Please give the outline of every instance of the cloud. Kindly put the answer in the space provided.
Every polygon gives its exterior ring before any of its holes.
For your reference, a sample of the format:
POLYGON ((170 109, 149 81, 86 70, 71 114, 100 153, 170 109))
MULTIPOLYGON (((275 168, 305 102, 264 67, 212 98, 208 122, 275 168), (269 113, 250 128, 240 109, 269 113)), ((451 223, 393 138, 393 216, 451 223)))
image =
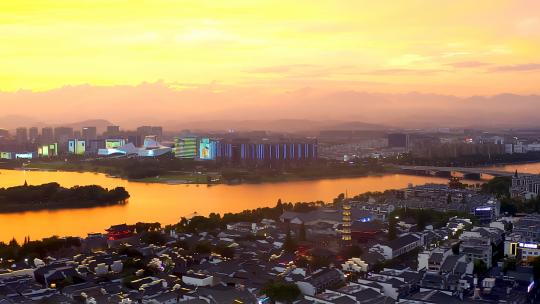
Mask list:
POLYGON ((311 68, 315 67, 314 65, 304 64, 293 64, 289 65, 285 65, 271 66, 257 68, 249 70, 248 72, 253 73, 258 73, 262 74, 267 73, 274 74, 287 73, 298 70, 299 69, 311 68))
POLYGON ((381 69, 365 72, 362 74, 371 75, 425 75, 431 75, 445 72, 449 72, 447 70, 437 69, 412 69, 400 68, 396 68, 394 69, 381 69))
POLYGON ((496 72, 518 72, 533 71, 540 70, 540 63, 529 63, 525 64, 509 65, 495 67, 489 71, 496 72))
POLYGON ((535 36, 540 34, 540 19, 536 18, 528 18, 518 22, 516 26, 518 33, 525 36, 535 36))
POLYGON ((472 68, 481 67, 485 66, 490 65, 489 63, 477 61, 464 61, 462 62, 458 62, 448 63, 445 65, 450 66, 451 66, 455 68, 472 68))

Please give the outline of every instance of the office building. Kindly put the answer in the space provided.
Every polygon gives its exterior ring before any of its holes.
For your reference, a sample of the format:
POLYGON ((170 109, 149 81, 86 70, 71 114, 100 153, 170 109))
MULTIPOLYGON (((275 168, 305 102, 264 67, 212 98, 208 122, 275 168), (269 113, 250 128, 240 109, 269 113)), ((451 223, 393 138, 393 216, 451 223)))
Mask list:
POLYGON ((105 149, 105 140, 99 139, 93 139, 95 140, 90 140, 86 141, 85 153, 87 154, 94 155, 98 154, 99 149, 105 149))
POLYGON ((68 127, 58 127, 54 128, 54 140, 61 144, 65 144, 67 143, 69 139, 74 137, 74 133, 72 128, 68 127))
POLYGON ((85 140, 77 139, 72 139, 68 141, 68 153, 71 154, 80 155, 84 155, 86 151, 86 142, 85 140))
POLYGON ((28 140, 27 128, 23 127, 20 127, 16 129, 16 133, 15 138, 17 143, 21 144, 22 143, 26 143, 28 140))
POLYGON ((37 141, 39 136, 39 132, 37 127, 33 127, 29 128, 29 141, 33 143, 37 141))
POLYGON ((391 148, 407 148, 409 144, 409 136, 408 134, 400 133, 390 133, 392 134, 388 134, 387 139, 388 137, 388 147, 391 148))
POLYGON ((149 135, 153 135, 157 136, 158 140, 161 140, 163 133, 163 128, 160 126, 152 126, 151 129, 151 134, 149 135))
POLYGON ((56 143, 51 143, 53 144, 48 144, 38 147, 38 156, 41 157, 53 157, 58 156, 58 144, 56 143))
POLYGON ((50 143, 54 141, 54 136, 53 129, 49 127, 43 127, 42 130, 40 141, 42 143, 50 143))
POLYGON ((201 138, 199 142, 199 159, 204 160, 215 160, 217 155, 217 147, 218 141, 208 138, 201 138))
POLYGON ((7 139, 9 136, 9 131, 5 129, 0 129, 0 139, 7 139))
MULTIPOLYGON (((247 164, 252 163, 294 163, 317 160, 318 156, 318 145, 316 140, 308 139, 296 139, 269 141, 271 140, 252 141, 249 139, 237 139, 217 141, 216 158, 221 161, 230 162, 238 164, 243 163, 247 164)), ((203 156, 199 155, 200 159, 203 156)))
POLYGON ((107 126, 106 132, 105 132, 104 136, 107 137, 114 137, 119 135, 120 133, 120 127, 115 125, 113 126, 107 126))
POLYGON ((142 139, 143 137, 153 135, 151 136, 156 136, 158 140, 161 140, 163 132, 163 130, 161 126, 142 126, 137 128, 137 133, 142 139))
POLYGON ((197 137, 182 137, 180 138, 174 138, 174 146, 173 153, 176 158, 187 159, 195 159, 197 156, 197 137))
POLYGON ((97 131, 96 127, 83 127, 81 136, 85 141, 93 140, 97 139, 97 131))

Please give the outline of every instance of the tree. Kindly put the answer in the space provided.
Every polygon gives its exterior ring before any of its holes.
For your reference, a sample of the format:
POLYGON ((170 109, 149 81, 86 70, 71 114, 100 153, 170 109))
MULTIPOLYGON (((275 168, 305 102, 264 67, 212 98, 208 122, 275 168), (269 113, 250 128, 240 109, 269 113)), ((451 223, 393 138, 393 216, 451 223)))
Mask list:
POLYGON ((534 278, 536 279, 540 279, 540 257, 536 257, 533 261, 532 263, 534 278))
POLYGON ((493 194, 499 197, 509 197, 510 195, 511 178, 509 177, 494 177, 494 178, 490 180, 486 183, 482 184, 481 188, 482 192, 486 193, 493 194))
POLYGON ((516 270, 517 264, 517 260, 514 258, 509 258, 505 260, 503 264, 503 272, 505 273, 510 270, 516 270))
MULTIPOLYGON (((486 272, 487 274, 488 269, 484 261, 480 260, 478 260, 474 262, 474 274, 475 274, 481 277, 485 276, 486 272)), ((539 265, 540 267, 540 262, 539 265)), ((540 271, 540 268, 539 269, 540 271)))
POLYGON ((458 255, 459 253, 460 248, 460 244, 461 243, 457 242, 452 246, 452 252, 454 255, 458 255))
POLYGON ((282 249, 286 252, 291 253, 295 251, 297 247, 297 245, 295 241, 293 239, 290 232, 290 230, 288 227, 286 237, 283 244, 282 249))
POLYGON ((390 217, 388 224, 388 233, 387 238, 388 236, 388 240, 392 240, 396 239, 397 235, 397 219, 394 218, 396 217, 390 217))
POLYGON ((263 292, 275 302, 291 303, 299 297, 300 291, 297 285, 293 283, 279 282, 271 281, 263 288, 263 292))
POLYGON ((360 257, 363 253, 363 251, 359 246, 355 245, 351 245, 346 247, 343 254, 347 258, 360 257))
POLYGON ((298 237, 299 241, 306 241, 307 237, 306 239, 306 230, 305 225, 302 221, 302 223, 299 230, 299 235, 298 237))
POLYGON ((163 245, 167 242, 167 238, 166 237, 163 233, 156 231, 146 231, 148 232, 144 232, 141 236, 141 240, 143 243, 150 244, 159 245, 163 245))
POLYGON ((208 242, 200 242, 195 245, 194 252, 202 254, 207 254, 211 253, 212 249, 212 247, 210 243, 208 242))

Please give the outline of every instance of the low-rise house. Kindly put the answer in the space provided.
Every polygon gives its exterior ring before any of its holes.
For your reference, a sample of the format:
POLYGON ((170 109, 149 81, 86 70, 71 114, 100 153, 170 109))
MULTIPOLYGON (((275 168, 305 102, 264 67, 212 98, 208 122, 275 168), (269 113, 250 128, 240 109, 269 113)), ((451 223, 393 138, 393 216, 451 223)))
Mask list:
POLYGON ((36 281, 41 284, 48 287, 55 287, 57 283, 59 283, 67 279, 71 281, 76 281, 80 276, 76 270, 75 265, 69 265, 65 263, 56 263, 37 268, 34 272, 34 276, 36 281))
POLYGON ((462 242, 460 245, 460 253, 467 255, 472 261, 483 261, 488 268, 492 266, 492 246, 491 239, 483 237, 479 232, 465 232, 459 237, 462 242))
POLYGON ((321 268, 306 278, 302 281, 295 282, 304 296, 305 295, 310 295, 312 296, 321 292, 328 288, 331 288, 339 284, 343 283, 345 278, 342 272, 334 268, 321 268))
POLYGON ((410 233, 399 237, 385 244, 377 244, 371 247, 370 250, 372 252, 377 252, 385 257, 386 261, 395 258, 412 251, 423 246, 423 241, 422 237, 415 234, 410 233))

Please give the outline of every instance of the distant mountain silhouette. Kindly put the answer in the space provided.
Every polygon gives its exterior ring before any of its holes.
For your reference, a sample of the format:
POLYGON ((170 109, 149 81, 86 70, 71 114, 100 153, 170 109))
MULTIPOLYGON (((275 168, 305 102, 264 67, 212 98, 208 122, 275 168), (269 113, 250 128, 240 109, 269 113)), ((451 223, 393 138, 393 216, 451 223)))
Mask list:
POLYGON ((303 119, 278 119, 276 120, 217 120, 201 121, 179 122, 168 121, 161 124, 168 130, 176 130, 189 129, 194 131, 199 130, 233 130, 237 131, 260 130, 264 130, 280 132, 304 132, 313 130, 317 131, 326 129, 331 130, 382 130, 390 128, 382 125, 371 124, 355 121, 351 122, 335 121, 319 121, 303 119))
POLYGON ((131 129, 144 124, 162 125, 167 129, 248 129, 256 125, 257 129, 292 130, 315 127, 327 123, 362 122, 357 127, 370 128, 370 124, 411 128, 440 127, 540 127, 540 95, 501 94, 492 96, 481 96, 461 97, 448 95, 417 93, 394 94, 386 93, 370 93, 352 90, 331 92, 308 88, 279 93, 268 93, 256 88, 224 88, 217 91, 211 85, 188 89, 176 90, 162 81, 131 86, 113 86, 107 87, 86 85, 65 87, 45 92, 18 91, 13 93, 0 92, 1 103, 11 105, 2 113, 12 115, 0 120, 0 128, 14 128, 21 125, 29 125, 45 122, 51 124, 85 120, 89 117, 101 117, 112 120, 121 127, 131 129))
POLYGON ((109 120, 101 119, 91 119, 89 120, 85 120, 83 121, 70 123, 66 124, 62 124, 62 126, 71 127, 75 130, 79 130, 83 128, 84 127, 93 126, 97 128, 98 133, 104 132, 106 130, 107 126, 110 126, 114 124, 108 121, 109 120))
POLYGON ((99 132, 103 132, 107 126, 113 125, 112 123, 106 120, 102 119, 93 119, 76 122, 66 123, 47 123, 43 122, 31 117, 14 115, 8 115, 0 117, 0 128, 11 130, 15 129, 19 127, 36 127, 40 128, 47 127, 56 127, 58 126, 71 127, 75 130, 80 130, 84 127, 89 126, 95 126, 99 132))

